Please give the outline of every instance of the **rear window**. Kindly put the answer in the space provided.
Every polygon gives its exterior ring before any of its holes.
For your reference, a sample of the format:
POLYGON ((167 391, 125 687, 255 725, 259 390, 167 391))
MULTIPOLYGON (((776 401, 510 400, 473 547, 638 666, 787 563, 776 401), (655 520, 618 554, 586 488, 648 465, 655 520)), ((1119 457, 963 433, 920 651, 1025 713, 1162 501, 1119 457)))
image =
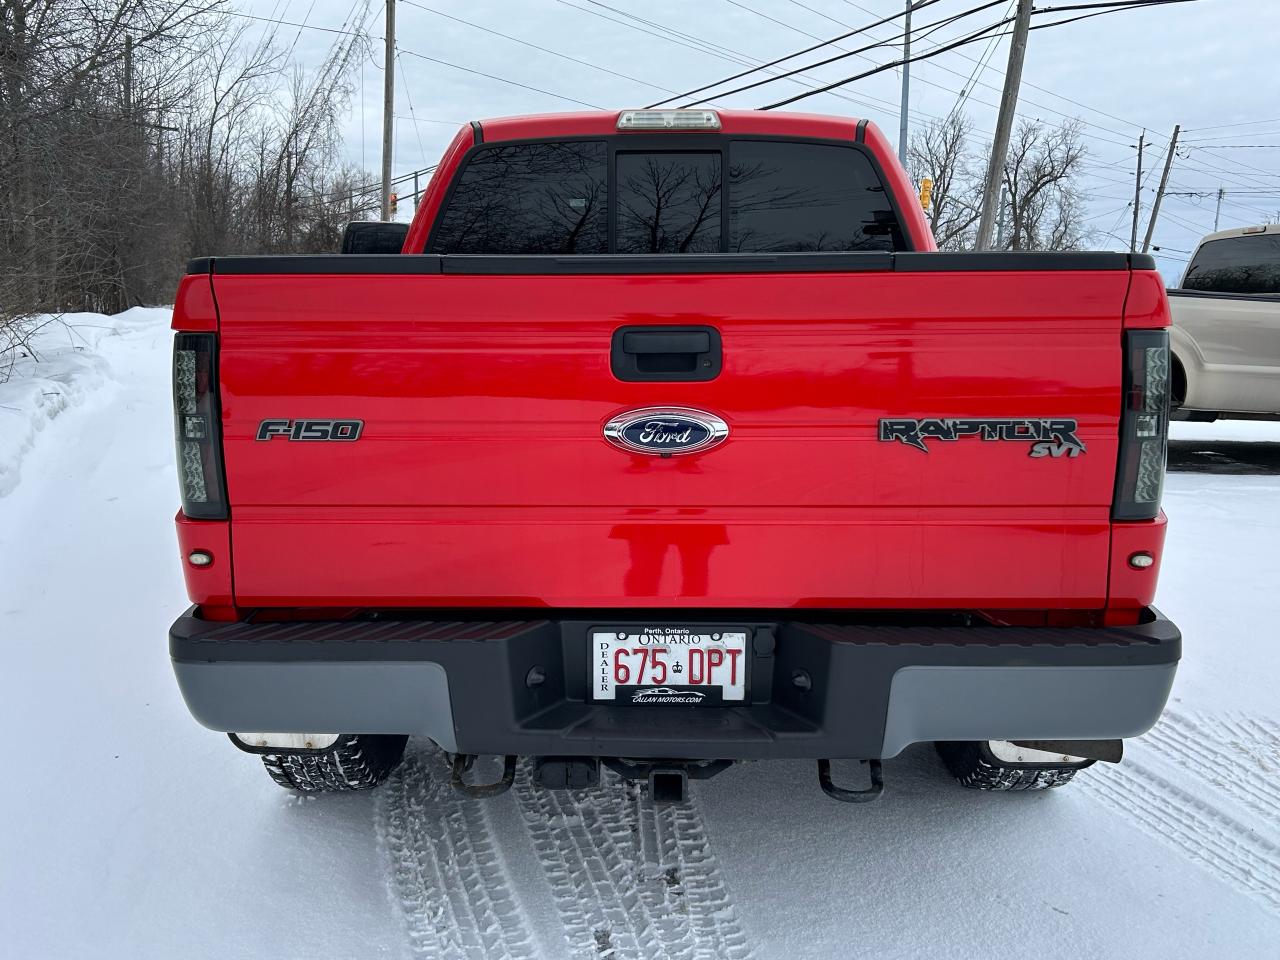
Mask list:
POLYGON ((430 252, 504 255, 535 254, 658 253, 885 251, 908 249, 886 190, 870 158, 854 146, 802 142, 713 139, 702 135, 684 140, 689 149, 640 149, 637 141, 566 141, 484 146, 473 152, 461 171, 432 234, 430 252))
POLYGON ((717 252, 721 250, 721 195, 723 186, 720 153, 619 153, 617 157, 617 186, 618 196, 616 252, 624 253, 684 253, 717 252))
POLYGON ((445 253, 504 254, 587 254, 608 252, 607 225, 607 148, 603 140, 513 145, 481 149, 470 159, 456 184, 432 242, 432 251, 445 253))
POLYGON ((899 250, 904 247, 896 218, 884 188, 868 158, 857 149, 830 145, 738 140, 730 147, 730 250, 736 252, 767 252, 899 250))
POLYGON ((1209 241, 1201 245, 1188 268, 1183 284, 1185 289, 1227 293, 1252 294, 1280 294, 1280 234, 1257 234, 1209 241))

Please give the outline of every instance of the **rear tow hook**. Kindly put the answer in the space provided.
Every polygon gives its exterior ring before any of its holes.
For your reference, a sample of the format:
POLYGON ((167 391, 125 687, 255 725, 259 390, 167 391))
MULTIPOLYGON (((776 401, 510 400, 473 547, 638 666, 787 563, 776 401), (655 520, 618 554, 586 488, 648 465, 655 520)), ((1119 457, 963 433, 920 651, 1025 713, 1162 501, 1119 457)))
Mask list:
POLYGON ((867 764, 871 784, 867 788, 854 790, 836 786, 831 779, 831 760, 820 758, 817 762, 819 783, 824 793, 832 799, 847 803, 866 803, 877 799, 883 793, 883 781, 881 761, 877 759, 864 760, 860 762, 867 764))
POLYGON ((451 768, 451 785, 457 791, 470 798, 479 799, 494 797, 503 794, 512 786, 515 777, 516 755, 505 755, 502 776, 499 780, 486 784, 469 784, 464 781, 463 776, 474 763, 475 755, 457 754, 452 757, 451 768))

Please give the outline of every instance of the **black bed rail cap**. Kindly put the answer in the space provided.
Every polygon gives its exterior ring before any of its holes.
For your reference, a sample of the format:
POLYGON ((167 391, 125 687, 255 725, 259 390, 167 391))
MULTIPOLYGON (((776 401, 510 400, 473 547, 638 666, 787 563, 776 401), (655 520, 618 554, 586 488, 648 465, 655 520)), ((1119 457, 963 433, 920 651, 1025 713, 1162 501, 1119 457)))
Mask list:
POLYGON ((1154 261, 1152 257, 1121 252, 1091 251, 999 251, 977 252, 902 252, 894 255, 894 267, 896 272, 988 272, 1011 271, 1070 271, 1154 269, 1154 261))
POLYGON ((195 258, 188 262, 187 272, 223 275, 380 275, 524 275, 758 273, 892 272, 986 272, 1155 270, 1155 259, 1149 255, 1099 251, 908 252, 866 251, 770 253, 522 255, 460 254, 368 254, 258 255, 195 258))

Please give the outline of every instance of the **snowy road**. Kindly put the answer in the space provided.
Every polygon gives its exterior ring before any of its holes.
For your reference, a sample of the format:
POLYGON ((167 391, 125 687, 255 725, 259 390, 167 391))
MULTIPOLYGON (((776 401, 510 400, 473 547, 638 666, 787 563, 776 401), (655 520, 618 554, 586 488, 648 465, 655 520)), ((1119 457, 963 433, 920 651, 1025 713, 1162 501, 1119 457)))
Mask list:
POLYGON ((1271 615, 1280 564, 1280 425, 1177 425, 1170 480, 1165 505, 1172 521, 1159 603, 1184 628, 1186 652, 1168 717, 1116 767, 1097 766, 1055 795, 990 797, 954 787, 929 748, 914 748, 885 765, 886 798, 865 808, 835 804, 820 794, 812 764, 743 765, 695 788, 691 806, 656 810, 616 780, 585 796, 544 794, 525 785, 488 803, 462 802, 447 789, 438 756, 421 744, 390 783, 373 795, 302 801, 270 784, 257 762, 189 720, 166 660, 166 627, 185 605, 171 523, 175 500, 168 393, 169 335, 162 312, 134 312, 98 342, 94 386, 35 435, 11 492, 0 498, 0 716, 8 744, 0 808, 0 934, 6 955, 20 958, 641 957, 807 958, 1034 955, 1040 957, 1276 957, 1280 952, 1280 652, 1271 615))

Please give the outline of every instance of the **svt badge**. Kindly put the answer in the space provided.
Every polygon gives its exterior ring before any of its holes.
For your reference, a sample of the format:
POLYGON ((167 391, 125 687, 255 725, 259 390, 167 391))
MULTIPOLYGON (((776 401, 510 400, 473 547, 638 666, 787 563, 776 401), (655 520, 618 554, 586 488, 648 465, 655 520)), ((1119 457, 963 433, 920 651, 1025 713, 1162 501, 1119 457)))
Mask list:
POLYGON ((650 407, 628 411, 615 416, 605 424, 603 430, 605 439, 616 447, 631 452, 666 457, 704 451, 719 444, 728 437, 729 427, 723 419, 707 412, 691 408, 677 407, 650 407))

